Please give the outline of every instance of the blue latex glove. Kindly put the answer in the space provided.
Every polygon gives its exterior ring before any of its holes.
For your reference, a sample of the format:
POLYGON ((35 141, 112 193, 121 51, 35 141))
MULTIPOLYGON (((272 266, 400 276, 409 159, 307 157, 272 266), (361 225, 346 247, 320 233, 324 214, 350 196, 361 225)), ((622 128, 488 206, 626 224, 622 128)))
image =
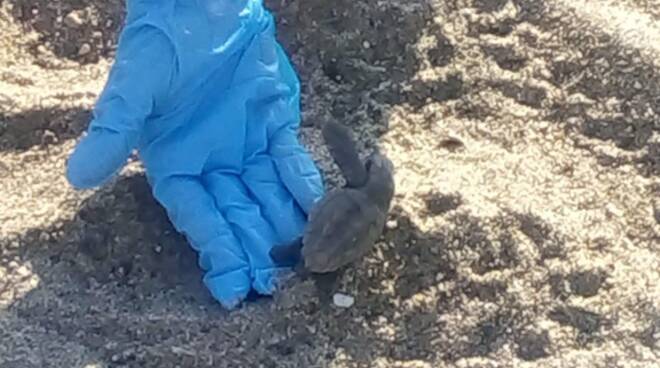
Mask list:
POLYGON ((227 308, 235 308, 252 289, 265 295, 272 294, 277 271, 268 254, 272 246, 293 240, 301 234, 310 208, 322 195, 324 190, 319 171, 296 137, 300 119, 299 102, 299 81, 285 54, 275 38, 273 16, 263 8, 262 0, 128 0, 126 25, 120 37, 117 55, 106 85, 96 105, 88 133, 79 143, 68 162, 67 178, 75 188, 90 188, 102 185, 124 166, 133 149, 137 148, 155 197, 166 209, 176 229, 184 234, 199 256, 199 265, 205 271, 204 282, 214 297, 227 308))

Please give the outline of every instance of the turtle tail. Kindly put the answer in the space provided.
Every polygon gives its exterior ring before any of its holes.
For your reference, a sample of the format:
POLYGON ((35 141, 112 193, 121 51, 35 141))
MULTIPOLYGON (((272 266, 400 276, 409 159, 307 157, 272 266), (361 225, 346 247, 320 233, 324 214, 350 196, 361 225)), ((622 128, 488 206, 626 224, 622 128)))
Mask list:
POLYGON ((348 128, 333 122, 328 122, 323 125, 322 131, 323 137, 335 162, 337 164, 346 180, 348 187, 360 187, 366 184, 368 178, 368 174, 364 165, 361 161, 357 149, 357 145, 348 128))

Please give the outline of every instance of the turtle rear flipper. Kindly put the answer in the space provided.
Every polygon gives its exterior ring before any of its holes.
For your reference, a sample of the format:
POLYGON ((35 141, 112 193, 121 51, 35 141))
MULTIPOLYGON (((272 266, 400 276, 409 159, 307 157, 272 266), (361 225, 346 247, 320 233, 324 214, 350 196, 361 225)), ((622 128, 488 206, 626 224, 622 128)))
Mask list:
POLYGON ((339 124, 332 122, 328 122, 324 124, 322 131, 323 137, 334 160, 340 169, 347 182, 347 186, 354 188, 365 186, 368 178, 368 174, 364 165, 360 160, 356 144, 349 130, 345 127, 339 124))
POLYGON ((303 240, 301 236, 295 240, 287 244, 279 245, 274 246, 269 252, 271 258, 275 264, 281 267, 295 267, 301 262, 302 252, 303 240))

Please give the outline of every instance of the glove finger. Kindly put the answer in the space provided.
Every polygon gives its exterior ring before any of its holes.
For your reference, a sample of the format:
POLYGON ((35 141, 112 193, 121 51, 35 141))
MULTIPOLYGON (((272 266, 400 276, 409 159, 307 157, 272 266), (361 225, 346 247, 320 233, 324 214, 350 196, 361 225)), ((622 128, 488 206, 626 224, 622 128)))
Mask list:
POLYGON ((315 203, 323 196, 324 190, 320 172, 312 159, 310 154, 305 150, 298 140, 294 127, 286 126, 273 133, 270 139, 270 145, 269 152, 271 156, 282 182, 292 195, 305 213, 308 214, 315 203))
POLYGON ((274 163, 269 156, 262 154, 254 157, 246 163, 241 177, 246 186, 259 205, 265 218, 276 232, 279 244, 289 243, 300 236, 306 223, 306 218, 305 214, 292 195, 282 182, 274 163))
POLYGON ((253 287, 258 293, 268 295, 272 293, 274 288, 273 272, 274 264, 269 255, 269 251, 278 240, 274 230, 264 217, 259 206, 250 196, 240 177, 216 171, 205 174, 203 182, 213 196, 220 211, 225 215, 227 220, 232 226, 236 234, 243 244, 243 249, 250 261, 253 287))
POLYGON ((150 26, 125 28, 120 38, 116 59, 111 69, 105 86, 94 108, 94 119, 90 124, 89 133, 78 145, 69 160, 67 171, 67 178, 74 187, 89 188, 101 185, 122 168, 131 152, 137 146, 139 137, 147 120, 152 113, 157 99, 168 91, 174 55, 169 39, 162 31, 150 26))
POLYGON ((176 229, 186 236, 190 244, 198 253, 200 267, 205 273, 203 280, 213 297, 228 309, 236 307, 247 295, 250 290, 250 269, 248 259, 242 249, 240 241, 233 232, 232 228, 215 205, 213 197, 208 193, 198 178, 186 176, 174 176, 156 182, 154 186, 154 195, 167 211, 168 215, 176 229))
POLYGON ((98 186, 102 184, 119 171, 126 164, 127 160, 131 153, 132 149, 129 138, 125 134, 115 131, 102 128, 93 128, 78 144, 68 160, 66 173, 67 179, 75 188, 86 189, 98 186))

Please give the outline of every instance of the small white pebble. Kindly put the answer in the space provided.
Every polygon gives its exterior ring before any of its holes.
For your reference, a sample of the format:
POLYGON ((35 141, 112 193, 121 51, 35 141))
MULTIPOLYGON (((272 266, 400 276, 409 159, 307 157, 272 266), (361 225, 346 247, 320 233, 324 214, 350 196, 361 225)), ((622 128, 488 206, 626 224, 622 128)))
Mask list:
POLYGON ((345 308, 349 308, 354 304, 355 300, 352 296, 340 293, 336 293, 333 297, 333 303, 338 307, 345 308))
POLYGON ((387 221, 386 225, 387 229, 396 229, 398 226, 398 222, 395 220, 389 220, 391 221, 387 221))
POLYGON ((70 13, 64 18, 64 23, 69 27, 76 28, 81 26, 84 22, 82 18, 80 13, 75 11, 70 13))
POLYGON ((371 46, 369 42, 368 41, 364 41, 363 43, 363 47, 366 49, 369 49, 371 46))
POLYGON ((25 277, 30 276, 32 272, 30 270, 27 266, 23 265, 22 265, 15 269, 15 274, 20 277, 25 277))
POLYGON ((91 47, 89 44, 85 43, 81 45, 81 46, 78 53, 79 56, 83 56, 89 54, 91 51, 91 47))
MULTIPOLYGON (((39 241, 44 242, 44 243, 50 240, 50 235, 48 233, 44 232, 39 234, 39 241)), ((47 132, 49 132, 48 130, 47 132)), ((51 133, 52 135, 52 132, 51 133)))
POLYGON ((159 245, 154 247, 154 251, 157 253, 161 253, 162 251, 162 247, 159 245))

